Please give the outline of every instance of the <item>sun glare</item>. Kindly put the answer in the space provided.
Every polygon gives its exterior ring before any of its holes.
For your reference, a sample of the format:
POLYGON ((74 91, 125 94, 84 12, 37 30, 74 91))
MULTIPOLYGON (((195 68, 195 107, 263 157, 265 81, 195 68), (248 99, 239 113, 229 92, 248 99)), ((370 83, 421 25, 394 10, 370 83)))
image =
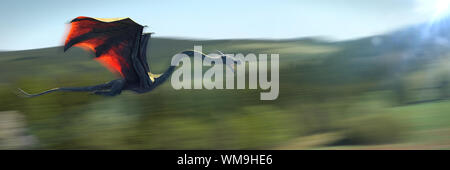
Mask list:
POLYGON ((450 0, 437 0, 435 4, 435 11, 436 9, 434 16, 435 17, 441 17, 447 15, 449 11, 450 0))
POLYGON ((430 16, 432 20, 438 20, 450 14, 450 7, 449 9, 450 4, 450 0, 417 0, 417 10, 422 13, 430 16))

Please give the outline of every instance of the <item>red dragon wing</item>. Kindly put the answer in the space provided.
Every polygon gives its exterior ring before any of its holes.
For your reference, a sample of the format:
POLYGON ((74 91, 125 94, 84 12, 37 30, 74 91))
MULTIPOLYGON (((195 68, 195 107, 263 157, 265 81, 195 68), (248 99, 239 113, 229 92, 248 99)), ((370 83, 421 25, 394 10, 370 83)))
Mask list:
POLYGON ((104 19, 85 17, 77 17, 71 21, 69 33, 65 42, 64 52, 73 46, 83 47, 82 48, 93 51, 95 54, 95 59, 109 69, 111 72, 116 73, 125 78, 136 77, 135 71, 133 68, 133 61, 132 56, 137 54, 139 49, 139 41, 142 35, 143 27, 129 18, 115 19, 104 19))

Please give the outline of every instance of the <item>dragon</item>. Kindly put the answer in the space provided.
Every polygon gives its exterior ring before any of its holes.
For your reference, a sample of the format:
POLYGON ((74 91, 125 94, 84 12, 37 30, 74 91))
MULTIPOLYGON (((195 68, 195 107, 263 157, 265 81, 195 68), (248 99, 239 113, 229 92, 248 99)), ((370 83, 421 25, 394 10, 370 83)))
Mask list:
MULTIPOLYGON (((151 72, 147 61, 147 46, 152 33, 143 33, 144 26, 140 25, 129 18, 105 19, 80 16, 70 21, 70 30, 65 41, 64 48, 64 52, 75 46, 92 51, 95 55, 94 59, 100 63, 112 72, 116 74, 119 78, 106 83, 92 86, 78 87, 63 87, 55 88, 34 94, 30 94, 19 88, 20 94, 26 97, 34 97, 58 91, 73 92, 90 92, 97 95, 110 96, 120 95, 122 91, 129 90, 138 93, 145 93, 151 91, 166 81, 174 71, 176 66, 170 65, 164 73, 160 74, 155 74, 151 72)), ((192 50, 186 50, 181 52, 189 57, 200 54, 202 56, 202 60, 206 58, 214 58, 200 52, 192 50)), ((226 63, 227 58, 231 60, 233 65, 241 63, 236 60, 227 56, 219 51, 222 63, 226 63)))

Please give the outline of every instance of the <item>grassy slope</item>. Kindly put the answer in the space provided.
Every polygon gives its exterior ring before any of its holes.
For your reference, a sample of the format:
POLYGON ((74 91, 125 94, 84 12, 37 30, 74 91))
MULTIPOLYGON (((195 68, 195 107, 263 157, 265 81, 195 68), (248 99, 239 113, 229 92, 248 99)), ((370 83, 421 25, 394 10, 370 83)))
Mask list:
MULTIPOLYGON (((165 70, 173 54, 186 49, 190 49, 195 45, 202 45, 206 53, 220 50, 225 53, 280 53, 280 96, 278 100, 269 102, 259 102, 259 92, 250 90, 242 91, 174 91, 168 83, 148 94, 136 95, 128 93, 116 98, 102 99, 82 94, 52 94, 41 99, 19 100, 21 111, 25 113, 33 131, 41 139, 43 148, 185 148, 256 148, 279 147, 284 149, 315 148, 335 142, 342 138, 342 120, 356 122, 353 117, 365 119, 371 112, 378 112, 391 118, 399 120, 400 124, 407 124, 409 128, 406 133, 412 133, 418 136, 410 137, 403 143, 420 142, 427 134, 419 134, 424 130, 447 130, 448 115, 443 114, 447 109, 448 102, 399 106, 392 100, 396 85, 399 81, 407 85, 404 89, 434 85, 434 80, 445 71, 446 65, 436 65, 437 61, 447 61, 448 57, 419 59, 415 57, 404 60, 405 53, 416 55, 408 45, 393 48, 389 38, 380 46, 373 46, 371 38, 339 43, 329 43, 306 39, 282 40, 226 40, 200 41, 157 38, 150 42, 149 62, 152 70, 157 73, 165 70), (35 107, 46 103, 51 110, 36 109, 35 107), (57 132, 49 131, 55 126, 65 126, 57 132), (65 101, 65 95, 75 101, 55 102, 59 99, 65 101), (74 137, 63 136, 59 133, 72 133, 74 137), (78 128, 97 129, 91 132, 78 128), (73 105, 81 106, 61 109, 73 105), (85 98, 93 102, 83 102, 85 98), (302 142, 310 142, 303 146, 302 142), (102 136, 94 139, 93 136, 102 136), (372 93, 377 95, 370 97, 372 93), (109 135, 100 134, 113 133, 109 135)), ((61 47, 11 52, 0 52, 0 81, 9 87, 19 86, 36 91, 56 86, 73 85, 91 85, 114 79, 114 75, 89 58, 91 54, 75 48, 63 54, 61 47)), ((408 100, 421 100, 424 97, 411 95, 408 100)), ((447 139, 438 138, 434 140, 448 144, 447 139)), ((374 124, 380 122, 368 122, 374 124)))

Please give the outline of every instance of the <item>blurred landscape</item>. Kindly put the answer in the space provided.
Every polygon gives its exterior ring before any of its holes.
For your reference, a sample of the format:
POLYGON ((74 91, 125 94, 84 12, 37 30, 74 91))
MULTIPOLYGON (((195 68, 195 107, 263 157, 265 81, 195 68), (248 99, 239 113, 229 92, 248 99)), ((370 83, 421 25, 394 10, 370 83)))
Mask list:
POLYGON ((55 87, 95 85, 116 79, 115 75, 93 60, 92 54, 75 47, 64 54, 62 47, 17 51, 0 51, 0 149, 289 149, 450 149, 450 84, 450 24, 444 21, 437 28, 425 24, 417 25, 381 35, 346 41, 334 42, 313 38, 274 40, 198 40, 163 38, 152 38, 149 47, 148 59, 152 72, 162 72, 167 68, 173 55, 185 49, 192 49, 194 45, 202 45, 205 53, 220 51, 227 53, 280 53, 280 95, 276 101, 259 101, 260 90, 173 90, 169 81, 151 92, 144 94, 125 92, 115 97, 94 96, 88 93, 55 93, 33 98, 20 98, 15 93, 19 87, 33 93, 55 87))

